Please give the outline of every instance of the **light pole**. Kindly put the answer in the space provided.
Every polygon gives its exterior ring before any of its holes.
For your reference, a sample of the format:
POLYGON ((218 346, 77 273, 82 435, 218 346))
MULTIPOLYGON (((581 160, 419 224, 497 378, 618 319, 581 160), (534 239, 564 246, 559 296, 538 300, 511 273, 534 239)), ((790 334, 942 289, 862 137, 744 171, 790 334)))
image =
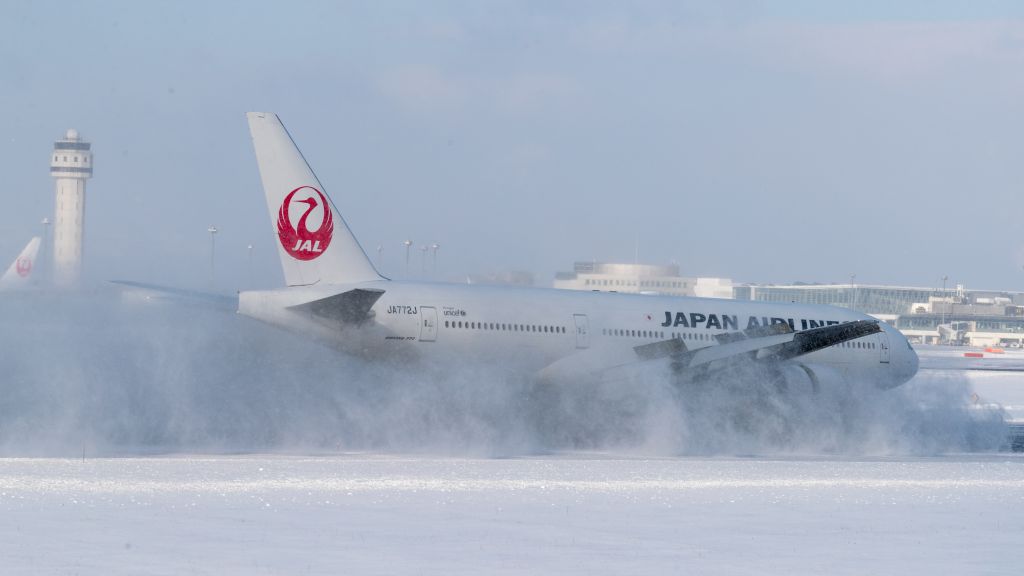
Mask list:
POLYGON ((434 243, 431 247, 433 251, 433 273, 436 277, 437 271, 437 253, 440 247, 439 243, 434 243))
POLYGON ((855 309, 856 303, 856 288, 855 281, 856 275, 851 273, 850 277, 851 295, 850 309, 855 309))
POLYGON ((382 261, 382 256, 383 246, 382 244, 378 244, 376 251, 377 251, 377 265, 379 271, 381 269, 382 261))
POLYGON ((247 248, 247 271, 249 287, 251 290, 253 286, 252 259, 253 245, 248 243, 247 248))
POLYGON ((946 285, 948 278, 945 274, 942 278, 943 284, 942 296, 943 302, 942 310, 940 318, 940 325, 945 324, 945 316, 947 301, 946 285))
POLYGON ((211 242, 210 263, 210 285, 212 290, 215 283, 215 236, 218 232, 218 230, 214 225, 208 226, 207 232, 210 233, 211 242))
POLYGON ((421 274, 425 276, 425 269, 426 255, 429 247, 425 245, 420 247, 421 255, 421 274))
POLYGON ((410 249, 413 243, 411 240, 405 240, 403 243, 406 249, 405 268, 405 274, 407 278, 409 275, 409 269, 410 249))

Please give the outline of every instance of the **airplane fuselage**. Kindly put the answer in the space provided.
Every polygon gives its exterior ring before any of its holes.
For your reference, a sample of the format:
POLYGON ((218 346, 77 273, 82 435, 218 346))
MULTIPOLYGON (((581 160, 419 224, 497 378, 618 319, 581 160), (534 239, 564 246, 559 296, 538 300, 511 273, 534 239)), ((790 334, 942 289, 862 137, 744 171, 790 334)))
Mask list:
MULTIPOLYGON (((797 331, 870 318, 848 309, 819 305, 786 304, 731 300, 516 287, 382 281, 351 285, 241 293, 239 313, 323 340, 349 353, 370 357, 456 357, 513 362, 525 370, 540 371, 570 357, 588 353, 608 365, 636 359, 620 351, 630 351, 636 346, 675 338, 681 339, 690 350, 719 345, 715 335, 782 323, 797 331), (356 288, 383 291, 364 321, 353 323, 338 322, 302 312, 302 305, 356 288)), ((824 366, 848 376, 861 375, 888 387, 902 384, 916 373, 916 356, 900 333, 883 322, 881 332, 807 354, 801 358, 802 364, 824 366)))

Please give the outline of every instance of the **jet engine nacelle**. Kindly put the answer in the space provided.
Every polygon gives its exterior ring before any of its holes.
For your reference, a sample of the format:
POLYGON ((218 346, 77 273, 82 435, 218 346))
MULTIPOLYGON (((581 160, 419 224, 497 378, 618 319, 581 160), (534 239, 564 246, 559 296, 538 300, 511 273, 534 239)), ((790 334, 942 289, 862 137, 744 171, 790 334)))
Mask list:
POLYGON ((776 373, 778 378, 777 385, 781 388, 793 393, 807 393, 811 394, 820 392, 823 387, 833 387, 843 385, 848 381, 846 375, 839 370, 832 367, 815 364, 809 364, 790 362, 776 366, 776 373))

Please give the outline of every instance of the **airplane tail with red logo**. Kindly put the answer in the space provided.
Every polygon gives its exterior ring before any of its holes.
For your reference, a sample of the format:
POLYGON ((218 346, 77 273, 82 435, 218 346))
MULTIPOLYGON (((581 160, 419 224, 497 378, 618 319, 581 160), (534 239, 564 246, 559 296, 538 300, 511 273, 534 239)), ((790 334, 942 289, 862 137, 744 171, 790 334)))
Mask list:
POLYGON ((258 165, 287 285, 292 286, 307 286, 317 284, 349 284, 382 279, 334 205, 276 114, 250 111, 247 116, 258 165))
POLYGON ((33 237, 30 241, 0 279, 0 289, 6 290, 13 289, 30 288, 33 284, 33 280, 36 273, 36 260, 41 242, 41 237, 33 237))

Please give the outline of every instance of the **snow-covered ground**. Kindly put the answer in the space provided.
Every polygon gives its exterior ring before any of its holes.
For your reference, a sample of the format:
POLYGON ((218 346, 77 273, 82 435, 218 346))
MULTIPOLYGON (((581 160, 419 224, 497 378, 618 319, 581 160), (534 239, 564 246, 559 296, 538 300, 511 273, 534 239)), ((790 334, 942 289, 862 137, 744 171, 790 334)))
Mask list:
POLYGON ((960 373, 970 385, 976 397, 975 403, 991 403, 998 404, 1005 410, 1007 418, 1016 421, 1024 421, 1024 351, 1012 348, 1004 349, 997 353, 989 352, 982 348, 974 348, 951 346, 933 346, 919 345, 914 347, 921 360, 922 369, 916 380, 923 381, 934 380, 936 376, 945 373, 960 373), (964 354, 977 354, 981 357, 969 357, 964 354))
POLYGON ((1013 454, 915 459, 635 459, 579 454, 517 459, 452 459, 357 455, 318 457, 273 456, 165 457, 94 459, 0 459, 0 574, 443 574, 518 573, 597 574, 676 573, 717 574, 997 574, 1018 572, 1024 564, 1024 458, 1013 454))
POLYGON ((889 574, 1008 573, 1024 567, 1024 455, 995 452, 1007 439, 1002 417, 1024 406, 1021 373, 962 372, 947 349, 938 366, 898 389, 882 392, 868 382, 831 383, 812 395, 786 395, 742 382, 724 382, 697 390, 678 390, 665 376, 647 375, 626 386, 586 382, 552 390, 494 366, 472 364, 424 369, 359 361, 217 310, 184 313, 160 302, 127 302, 107 293, 0 300, 0 457, 0 513, 0 574, 475 574, 508 573, 889 574), (186 457, 192 452, 251 455, 186 457))

